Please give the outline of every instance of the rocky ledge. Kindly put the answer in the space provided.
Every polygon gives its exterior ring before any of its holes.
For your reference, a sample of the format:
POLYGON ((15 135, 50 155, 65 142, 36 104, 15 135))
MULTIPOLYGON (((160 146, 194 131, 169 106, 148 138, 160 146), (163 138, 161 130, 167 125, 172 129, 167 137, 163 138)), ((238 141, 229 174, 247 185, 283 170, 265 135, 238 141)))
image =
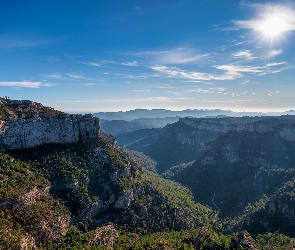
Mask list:
POLYGON ((8 100, 1 98, 0 103, 0 146, 2 151, 8 149, 8 150, 34 147, 46 143, 70 143, 75 142, 81 139, 94 138, 99 136, 100 130, 100 126, 99 119, 94 117, 90 114, 84 115, 72 115, 60 112, 48 107, 44 107, 42 104, 25 100, 8 100))

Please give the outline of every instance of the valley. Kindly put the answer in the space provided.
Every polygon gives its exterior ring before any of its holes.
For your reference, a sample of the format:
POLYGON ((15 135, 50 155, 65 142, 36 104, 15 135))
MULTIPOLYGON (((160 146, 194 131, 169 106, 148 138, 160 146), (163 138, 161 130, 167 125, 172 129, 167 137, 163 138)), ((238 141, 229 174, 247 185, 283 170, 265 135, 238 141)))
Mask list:
POLYGON ((295 246, 294 197, 294 172, 295 120, 294 116, 262 117, 182 118, 161 128, 145 128, 122 132, 115 137, 105 132, 101 127, 101 120, 91 115, 70 115, 31 101, 15 101, 1 98, 0 113, 1 118, 0 137, 0 249, 271 249, 290 249, 295 246))

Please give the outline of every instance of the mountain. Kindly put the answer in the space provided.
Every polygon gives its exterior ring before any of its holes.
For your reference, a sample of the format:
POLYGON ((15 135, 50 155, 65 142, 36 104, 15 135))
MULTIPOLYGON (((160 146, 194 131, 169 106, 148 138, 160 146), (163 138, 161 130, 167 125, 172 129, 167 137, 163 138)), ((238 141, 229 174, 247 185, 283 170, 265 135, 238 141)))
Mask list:
POLYGON ((293 153, 295 146, 295 124, 294 117, 283 117, 279 118, 268 118, 244 123, 226 124, 219 128, 214 125, 214 132, 222 128, 224 132, 219 134, 211 140, 205 143, 200 154, 194 163, 177 174, 174 179, 191 189, 195 197, 196 201, 213 206, 219 210, 221 215, 230 216, 235 215, 241 212, 248 203, 256 201, 264 194, 271 194, 275 189, 294 177, 294 171, 290 171, 295 165, 295 157, 293 153))
POLYGON ((204 143, 229 130, 235 130, 238 126, 242 126, 249 121, 260 120, 264 118, 254 117, 232 118, 231 117, 221 118, 190 118, 179 118, 178 122, 166 126, 162 129, 155 130, 147 129, 143 129, 120 134, 116 136, 118 143, 129 149, 142 152, 152 158, 157 162, 157 170, 161 173, 169 169, 173 166, 189 162, 195 160, 203 149, 204 143))
POLYGON ((197 117, 213 116, 222 115, 228 115, 233 113, 232 111, 228 110, 222 110, 216 109, 218 110, 200 109, 196 109, 192 110, 190 109, 179 111, 175 111, 163 109, 134 109, 136 110, 131 110, 123 112, 124 111, 114 112, 102 112, 94 113, 94 116, 106 120, 123 120, 128 121, 145 118, 153 118, 184 117, 188 116, 197 117))
MULTIPOLYGON (((176 230, 193 228, 197 226, 211 225, 209 218, 214 213, 210 208, 194 202, 190 193, 187 189, 172 181, 161 179, 156 175, 143 172, 142 167, 133 161, 130 156, 118 147, 113 137, 100 131, 99 120, 90 115, 85 116, 64 114, 30 101, 23 101, 1 100, 1 118, 0 143, 2 147, 1 160, 0 211, 1 228, 0 226, 1 246, 16 249, 34 248, 44 246, 57 246, 73 235, 99 230, 110 223, 117 229, 134 232, 151 232, 162 231, 167 228, 176 230)), ((88 243, 96 244, 99 239, 88 239, 88 243)))
MULTIPOLYGON (((232 223, 235 228, 241 228, 245 229, 255 236, 262 233, 271 232, 279 232, 290 236, 295 237, 295 219, 294 206, 295 180, 293 177, 292 180, 285 182, 281 187, 276 189, 272 194, 268 196, 264 195, 260 200, 247 206, 244 210, 243 214, 232 223)), ((294 177, 294 169, 292 169, 293 175, 294 177)))
POLYGON ((101 122, 101 129, 107 133, 117 136, 128 132, 135 131, 143 129, 148 129, 165 127, 168 124, 174 123, 174 122, 178 121, 178 117, 174 117, 170 118, 143 118, 130 121, 118 120, 110 120, 112 121, 104 120, 100 120, 101 122))
POLYGON ((294 110, 287 111, 283 112, 271 112, 267 113, 257 112, 235 112, 230 110, 212 109, 188 109, 179 111, 175 111, 163 109, 137 109, 133 110, 114 112, 102 112, 94 113, 93 115, 101 119, 110 121, 113 120, 136 121, 137 119, 156 118, 176 118, 182 117, 180 118, 189 117, 200 118, 213 117, 218 118, 228 116, 234 117, 257 116, 274 116, 285 115, 289 114, 290 115, 295 115, 294 110))
MULTIPOLYGON (((190 190, 179 183, 159 177, 156 173, 156 162, 141 153, 126 150, 118 146, 115 138, 101 130, 99 119, 90 115, 70 115, 31 101, 12 100, 0 98, 0 231, 0 249, 228 249, 292 249, 295 245, 294 239, 273 231, 278 229, 290 236, 289 228, 293 227, 293 180, 294 169, 288 168, 293 158, 282 160, 283 168, 273 167, 293 144, 293 124, 290 119, 289 128, 283 121, 272 122, 271 130, 262 130, 260 125, 243 125, 245 132, 267 135, 272 132, 279 140, 283 153, 269 157, 267 169, 260 169, 255 185, 270 191, 260 201, 248 205, 246 210, 238 216, 230 219, 218 216, 223 212, 212 209, 204 197, 204 205, 195 201, 204 195, 192 187, 195 197, 190 190), (282 219, 283 224, 269 223, 273 218, 282 219), (247 227, 254 237, 244 230, 247 227), (274 191, 275 186, 280 187, 279 191, 274 191)), ((235 143, 225 136, 237 132, 233 129, 221 132, 215 131, 209 133, 210 140, 205 137, 204 146, 200 148, 200 160, 206 154, 212 154, 207 149, 217 146, 218 138, 225 137, 224 143, 235 143)), ((187 178, 187 185, 196 178, 195 171, 197 160, 172 168, 170 178, 187 178), (188 169, 191 169, 191 176, 186 176, 188 169)), ((196 129, 187 119, 187 124, 182 121, 176 123, 177 128, 184 128, 190 132, 196 129)), ((217 179, 213 175, 206 179, 213 185, 217 179)), ((258 146, 270 144, 278 141, 271 139, 258 146)), ((265 151, 265 157, 273 154, 274 150, 265 151)), ((199 183, 194 183, 195 187, 200 188, 199 183)), ((238 138, 234 134, 228 138, 238 138)), ((237 125, 228 125, 231 129, 237 125)))
POLYGON ((141 130, 128 133, 118 136, 118 142, 133 150, 141 151, 155 161, 155 168, 163 177, 175 180, 189 188, 193 193, 196 202, 211 206, 218 211, 222 217, 233 217, 243 213, 245 207, 250 203, 256 203, 264 194, 271 195, 286 182, 291 180, 294 176, 295 160, 293 152, 295 147, 295 116, 281 116, 279 117, 247 117, 233 118, 229 117, 221 118, 180 118, 179 122, 169 125, 158 131, 148 134, 148 130, 141 130))

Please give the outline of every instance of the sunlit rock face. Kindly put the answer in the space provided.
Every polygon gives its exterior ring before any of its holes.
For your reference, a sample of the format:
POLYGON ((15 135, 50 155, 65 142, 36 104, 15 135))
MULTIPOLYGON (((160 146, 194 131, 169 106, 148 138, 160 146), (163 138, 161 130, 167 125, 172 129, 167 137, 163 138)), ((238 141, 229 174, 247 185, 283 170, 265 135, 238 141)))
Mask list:
POLYGON ((94 117, 90 114, 86 115, 72 115, 63 113, 50 108, 45 107, 41 104, 30 101, 21 101, 5 100, 1 99, 1 106, 2 114, 0 117, 0 145, 2 149, 16 149, 33 147, 47 143, 70 143, 75 142, 81 139, 93 138, 98 137, 100 129, 99 119, 94 117))
MULTIPOLYGON (((262 134, 272 132, 278 133, 281 138, 288 141, 295 141, 295 122, 289 123, 277 123, 270 120, 265 122, 263 119, 249 122, 246 118, 243 122, 243 117, 241 118, 236 118, 237 122, 227 122, 226 120, 218 119, 212 119, 212 123, 210 120, 204 120, 196 118, 180 118, 180 122, 197 129, 206 130, 211 132, 220 133, 225 133, 231 131, 238 131, 257 132, 262 134)), ((233 117, 229 119, 234 119, 233 117)))

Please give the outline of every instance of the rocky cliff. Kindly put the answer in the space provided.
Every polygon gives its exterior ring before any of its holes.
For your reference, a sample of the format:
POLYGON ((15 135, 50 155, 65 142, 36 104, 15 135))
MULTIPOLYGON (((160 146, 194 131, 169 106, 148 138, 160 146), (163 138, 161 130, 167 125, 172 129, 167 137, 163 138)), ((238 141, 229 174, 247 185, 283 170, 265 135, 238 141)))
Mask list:
POLYGON ((180 118, 179 121, 183 123, 196 129, 208 131, 218 133, 225 133, 231 131, 242 131, 264 133, 278 131, 280 137, 286 140, 291 141, 295 141, 295 131, 294 116, 281 116, 280 119, 273 117, 230 117, 214 119, 192 118, 187 117, 185 118, 180 118))
POLYGON ((0 145, 2 149, 14 149, 29 148, 44 144, 45 143, 70 143, 78 141, 80 139, 93 138, 98 137, 100 130, 100 126, 99 119, 94 117, 90 114, 86 115, 74 115, 66 114, 44 106, 42 104, 25 100, 12 100, 0 99, 0 145))

